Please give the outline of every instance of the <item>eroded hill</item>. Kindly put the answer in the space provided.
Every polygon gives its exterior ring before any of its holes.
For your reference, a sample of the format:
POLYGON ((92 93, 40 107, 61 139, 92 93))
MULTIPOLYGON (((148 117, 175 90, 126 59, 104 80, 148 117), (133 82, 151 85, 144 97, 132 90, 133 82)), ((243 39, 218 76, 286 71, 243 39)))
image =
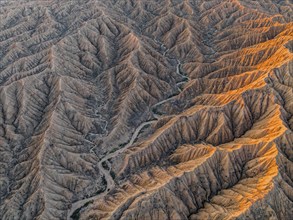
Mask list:
POLYGON ((208 0, 71 0, 20 0, 0 2, 0 219, 140 219, 276 219, 289 220, 293 215, 293 56, 293 6, 290 0, 208 0))

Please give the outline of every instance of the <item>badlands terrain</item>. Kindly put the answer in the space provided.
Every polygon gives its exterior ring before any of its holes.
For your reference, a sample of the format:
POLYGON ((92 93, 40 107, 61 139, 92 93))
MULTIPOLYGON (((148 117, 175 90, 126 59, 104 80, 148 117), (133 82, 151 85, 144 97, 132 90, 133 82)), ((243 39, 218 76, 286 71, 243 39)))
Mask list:
POLYGON ((263 220, 291 220, 293 215, 293 6, 292 0, 60 0, 0 0, 0 220, 106 219, 195 220, 216 219, 263 220))

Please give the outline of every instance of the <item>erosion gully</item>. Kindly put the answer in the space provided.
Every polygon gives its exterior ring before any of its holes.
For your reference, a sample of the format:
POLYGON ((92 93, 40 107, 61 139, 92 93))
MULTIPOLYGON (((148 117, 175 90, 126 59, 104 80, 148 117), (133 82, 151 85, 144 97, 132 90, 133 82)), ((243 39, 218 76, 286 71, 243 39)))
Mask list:
MULTIPOLYGON (((110 174, 111 168, 110 166, 110 170, 105 169, 102 164, 105 162, 109 165, 108 160, 116 156, 121 153, 122 153, 127 149, 133 144, 143 128, 146 126, 155 123, 159 118, 161 116, 152 112, 155 119, 153 120, 141 123, 136 129, 127 145, 126 145, 122 148, 114 152, 109 154, 99 161, 98 165, 99 171, 103 174, 107 184, 107 186, 103 193, 87 198, 74 202, 68 212, 67 216, 67 220, 72 220, 72 218, 71 217, 76 210, 80 209, 90 202, 98 199, 103 197, 105 195, 111 190, 115 187, 115 183, 111 175, 110 174)), ((182 74, 180 69, 182 64, 181 63, 178 59, 174 58, 169 58, 167 55, 168 50, 164 44, 160 42, 155 39, 155 42, 158 43, 163 51, 163 56, 168 58, 169 59, 175 59, 177 63, 176 68, 176 73, 182 77, 184 80, 177 83, 176 84, 181 93, 180 86, 181 85, 189 81, 190 79, 189 77, 182 74)), ((150 108, 153 112, 154 107, 158 106, 174 98, 175 96, 171 97, 163 100, 157 103, 150 108)), ((91 151, 92 153, 96 153, 92 150, 91 151)))

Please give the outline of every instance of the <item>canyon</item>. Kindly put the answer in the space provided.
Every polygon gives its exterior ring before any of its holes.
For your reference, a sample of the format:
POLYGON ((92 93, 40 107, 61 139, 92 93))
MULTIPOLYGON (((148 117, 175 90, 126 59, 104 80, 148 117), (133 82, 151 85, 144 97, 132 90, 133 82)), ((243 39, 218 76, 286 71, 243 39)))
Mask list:
POLYGON ((182 220, 224 219, 253 220, 269 219, 290 220, 293 214, 293 3, 289 0, 102 0, 22 0, 0 1, 0 219, 6 220, 55 219, 123 219, 182 220))

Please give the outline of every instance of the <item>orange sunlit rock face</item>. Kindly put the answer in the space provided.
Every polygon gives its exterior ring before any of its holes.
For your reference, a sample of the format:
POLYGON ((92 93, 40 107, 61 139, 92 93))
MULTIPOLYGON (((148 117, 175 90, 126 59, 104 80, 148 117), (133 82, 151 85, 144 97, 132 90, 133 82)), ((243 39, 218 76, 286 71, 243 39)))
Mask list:
POLYGON ((0 219, 6 220, 103 219, 170 220, 237 219, 270 219, 291 220, 293 215, 293 6, 290 0, 126 0, 20 0, 0 1, 0 219))

